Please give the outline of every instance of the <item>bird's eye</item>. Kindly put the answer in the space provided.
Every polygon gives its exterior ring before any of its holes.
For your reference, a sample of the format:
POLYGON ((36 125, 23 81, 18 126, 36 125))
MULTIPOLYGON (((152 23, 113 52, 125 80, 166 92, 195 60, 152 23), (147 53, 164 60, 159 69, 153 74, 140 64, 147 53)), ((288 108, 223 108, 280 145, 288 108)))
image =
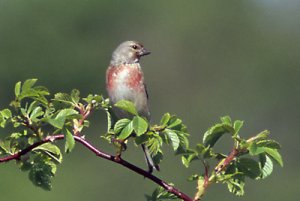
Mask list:
POLYGON ((136 50, 137 48, 138 50, 138 46, 136 45, 132 45, 131 47, 136 50))

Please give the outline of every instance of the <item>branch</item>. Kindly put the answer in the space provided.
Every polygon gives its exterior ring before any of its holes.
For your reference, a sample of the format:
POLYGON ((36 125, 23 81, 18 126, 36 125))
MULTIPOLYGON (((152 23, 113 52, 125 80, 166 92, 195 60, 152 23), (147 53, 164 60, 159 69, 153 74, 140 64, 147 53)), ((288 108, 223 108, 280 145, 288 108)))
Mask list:
MULTIPOLYGON (((185 201, 192 201, 194 200, 178 189, 170 185, 166 182, 146 171, 126 161, 119 157, 112 155, 106 153, 98 149, 91 144, 86 140, 83 138, 79 136, 74 136, 75 140, 80 143, 98 156, 105 159, 121 165, 135 172, 152 181, 165 189, 169 192, 175 195, 179 198, 184 200, 185 201)), ((57 135, 49 136, 45 138, 40 141, 35 143, 15 154, 1 158, 0 159, 0 163, 7 162, 11 160, 18 160, 24 155, 28 153, 33 149, 43 144, 55 141, 56 140, 60 140, 64 139, 64 135, 63 134, 59 134, 57 135)))

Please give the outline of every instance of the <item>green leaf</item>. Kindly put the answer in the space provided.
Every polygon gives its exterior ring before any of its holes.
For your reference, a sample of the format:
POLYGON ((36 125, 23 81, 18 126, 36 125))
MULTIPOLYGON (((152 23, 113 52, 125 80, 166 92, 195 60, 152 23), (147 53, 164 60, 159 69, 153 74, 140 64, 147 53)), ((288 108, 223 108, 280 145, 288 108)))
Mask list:
POLYGON ((220 118, 222 123, 224 124, 231 125, 232 125, 232 122, 230 117, 229 116, 225 116, 220 118))
POLYGON ((176 129, 174 128, 182 124, 182 120, 177 118, 178 117, 173 116, 173 118, 172 116, 169 122, 169 125, 166 127, 169 128, 176 129))
POLYGON ((260 177, 257 179, 264 179, 270 175, 273 171, 273 163, 269 156, 265 154, 260 154, 259 157, 261 173, 260 177))
POLYGON ((259 141, 255 144, 259 147, 265 147, 273 149, 280 149, 281 147, 279 143, 274 140, 263 140, 259 141))
POLYGON ((75 145, 75 141, 74 137, 70 131, 66 129, 65 136, 66 140, 65 145, 65 152, 68 153, 69 153, 74 149, 75 145))
POLYGON ((159 150, 155 155, 151 155, 153 161, 155 165, 159 165, 163 158, 163 154, 161 150, 159 150))
POLYGON ((135 116, 132 121, 132 125, 135 133, 136 133, 137 136, 139 136, 143 134, 147 131, 148 127, 148 124, 146 120, 139 116, 135 116))
POLYGON ((64 109, 60 111, 54 119, 47 119, 48 123, 49 123, 53 126, 57 128, 62 129, 64 125, 66 120, 68 117, 79 113, 76 110, 72 109, 64 109))
POLYGON ((249 147, 248 148, 250 155, 258 155, 264 153, 266 153, 272 158, 281 166, 283 166, 283 163, 282 158, 278 150, 280 147, 280 146, 276 141, 270 140, 261 140, 263 141, 255 142, 251 143, 249 147))
POLYGON ((178 132, 176 132, 180 141, 180 147, 184 149, 187 149, 189 146, 189 142, 188 138, 189 134, 184 132, 176 131, 178 132))
POLYGON ((256 161, 250 158, 240 158, 237 164, 239 172, 241 172, 245 174, 247 176, 252 179, 255 179, 259 177, 261 173, 259 163, 256 161))
POLYGON ((238 196, 243 196, 244 194, 244 190, 245 182, 241 180, 233 179, 227 181, 224 183, 227 183, 228 188, 230 192, 238 196))
POLYGON ((20 81, 16 83, 15 88, 15 94, 16 98, 20 95, 21 91, 21 82, 20 81))
POLYGON ((114 126, 114 132, 117 134, 121 132, 124 128, 125 127, 131 122, 131 120, 124 118, 125 119, 121 119, 116 122, 114 126))
POLYGON ((28 114, 32 112, 35 108, 39 106, 39 103, 37 101, 33 101, 33 103, 32 101, 27 110, 27 112, 28 114))
POLYGON ((203 139, 203 143, 206 147, 207 146, 213 147, 215 144, 219 139, 221 137, 226 133, 233 133, 233 128, 229 126, 226 124, 216 124, 216 125, 208 129, 205 133, 203 139))
POLYGON ((37 86, 33 87, 34 90, 38 92, 38 94, 46 96, 44 95, 50 95, 49 91, 46 87, 42 86, 37 86))
POLYGON ((72 100, 69 94, 65 93, 56 93, 54 96, 54 100, 57 101, 65 103, 69 105, 70 105, 74 104, 72 102, 72 100))
POLYGON ((10 110, 8 109, 4 109, 1 111, 1 115, 6 119, 13 117, 12 116, 12 114, 10 110))
POLYGON ((255 136, 256 140, 264 139, 268 137, 270 133, 268 130, 265 130, 255 136))
POLYGON ((180 142, 179 138, 177 134, 177 133, 170 129, 166 129, 162 132, 167 135, 167 136, 170 141, 174 151, 176 151, 178 149, 180 142))
POLYGON ((35 158, 33 163, 30 168, 29 173, 29 178, 32 182, 35 185, 44 189, 45 190, 51 190, 52 186, 51 183, 51 179, 54 175, 56 171, 56 164, 51 161, 46 157, 39 155, 38 154, 35 158))
POLYGON ((188 176, 188 181, 193 181, 198 180, 201 176, 198 175, 198 174, 195 174, 191 175, 189 178, 188 176))
POLYGON ((62 155, 60 149, 55 145, 51 143, 47 143, 43 144, 33 149, 33 151, 38 151, 36 150, 42 151, 57 162, 60 163, 62 162, 62 155))
POLYGON ((0 111, 0 126, 3 128, 6 126, 7 122, 8 119, 12 117, 12 114, 10 110, 8 109, 2 109, 4 110, 0 111))
POLYGON ((76 89, 73 89, 71 92, 71 98, 73 102, 73 103, 77 104, 79 102, 80 98, 80 91, 76 89))
POLYGON ((37 106, 39 107, 37 107, 34 109, 33 110, 30 115, 30 119, 34 122, 36 122, 39 120, 36 118, 43 116, 44 114, 44 112, 43 112, 41 107, 37 106))
POLYGON ((121 100, 117 102, 114 106, 119 108, 130 113, 134 115, 138 115, 137 111, 135 107, 134 103, 130 102, 132 101, 125 100, 121 100))
POLYGON ((10 153, 11 151, 11 140, 2 140, 4 141, 0 140, 0 152, 2 150, 3 153, 10 153))
MULTIPOLYGON (((157 187, 159 188, 156 188, 152 194, 153 195, 145 195, 146 199, 148 200, 146 201, 154 201, 171 200, 175 200, 179 199, 173 194, 167 191, 163 188, 161 187, 157 187)), ((174 185, 172 184, 168 184, 172 186, 174 185)))
POLYGON ((28 91, 28 90, 32 88, 32 87, 37 81, 37 79, 30 79, 26 80, 23 84, 22 88, 22 92, 28 91))
POLYGON ((236 120, 234 123, 233 127, 235 132, 234 136, 237 136, 240 130, 243 125, 243 121, 239 120, 236 120))
POLYGON ((272 158, 282 167, 283 167, 283 163, 282 158, 280 154, 277 149, 266 148, 265 152, 272 158))
POLYGON ((149 136, 147 135, 140 135, 142 136, 137 136, 134 140, 136 144, 136 145, 140 145, 143 144, 149 140, 149 136))
POLYGON ((160 122, 160 123, 162 126, 166 126, 168 123, 171 117, 172 116, 168 113, 165 113, 162 118, 160 122))
POLYGON ((203 144, 199 143, 198 145, 197 143, 196 149, 197 153, 205 159, 213 157, 213 153, 212 148, 208 147, 210 146, 205 147, 203 144))
POLYGON ((146 143, 146 145, 148 148, 151 155, 155 155, 159 152, 161 152, 161 147, 163 143, 163 142, 162 138, 158 135, 153 135, 146 143))
POLYGON ((125 139, 127 138, 132 134, 133 130, 133 123, 131 120, 122 130, 119 136, 118 135, 118 139, 125 139))
POLYGON ((184 155, 181 157, 182 163, 186 168, 188 168, 191 162, 195 160, 198 160, 199 158, 198 154, 195 152, 193 153, 189 153, 191 154, 184 155))

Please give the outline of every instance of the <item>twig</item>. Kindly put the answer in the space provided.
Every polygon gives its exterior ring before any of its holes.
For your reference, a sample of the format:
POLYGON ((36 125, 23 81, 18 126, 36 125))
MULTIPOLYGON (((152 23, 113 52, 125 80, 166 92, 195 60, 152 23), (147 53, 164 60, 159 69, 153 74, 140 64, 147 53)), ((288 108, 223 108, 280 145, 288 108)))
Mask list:
MULTIPOLYGON (((185 201, 192 201, 194 200, 178 189, 170 185, 166 182, 146 171, 138 167, 119 157, 117 157, 113 155, 108 154, 98 149, 91 144, 86 140, 83 138, 79 136, 74 136, 75 140, 80 143, 98 156, 105 159, 121 165, 137 173, 159 185, 165 189, 169 192, 175 195, 179 198, 185 201)), ((40 141, 35 143, 15 154, 1 158, 0 159, 0 163, 7 162, 11 160, 18 160, 24 155, 28 153, 33 149, 43 144, 55 141, 64 139, 64 135, 63 134, 59 134, 57 135, 49 136, 45 138, 40 141)))

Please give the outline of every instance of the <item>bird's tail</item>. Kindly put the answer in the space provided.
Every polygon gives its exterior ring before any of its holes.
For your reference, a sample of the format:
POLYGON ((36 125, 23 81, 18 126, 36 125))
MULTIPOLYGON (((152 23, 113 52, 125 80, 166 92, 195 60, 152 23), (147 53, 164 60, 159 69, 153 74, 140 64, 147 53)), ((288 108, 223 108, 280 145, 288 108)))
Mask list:
POLYGON ((153 172, 153 168, 154 169, 158 171, 159 171, 159 166, 155 164, 152 158, 148 149, 145 145, 146 144, 143 144, 141 145, 145 155, 145 157, 148 167, 149 170, 147 170, 151 173, 153 172))

